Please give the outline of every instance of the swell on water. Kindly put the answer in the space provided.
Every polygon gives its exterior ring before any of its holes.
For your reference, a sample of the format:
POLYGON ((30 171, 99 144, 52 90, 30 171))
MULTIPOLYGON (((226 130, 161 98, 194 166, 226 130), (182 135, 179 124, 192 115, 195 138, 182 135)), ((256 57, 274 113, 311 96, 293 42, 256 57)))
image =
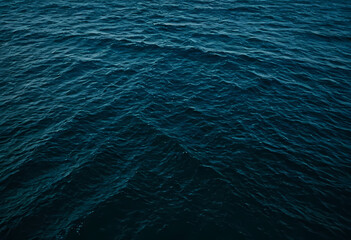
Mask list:
POLYGON ((22 1, 17 0, 0 2, 0 239, 348 239, 351 234, 351 169, 350 165, 351 147, 351 4, 341 1, 230 1, 137 1, 22 1))

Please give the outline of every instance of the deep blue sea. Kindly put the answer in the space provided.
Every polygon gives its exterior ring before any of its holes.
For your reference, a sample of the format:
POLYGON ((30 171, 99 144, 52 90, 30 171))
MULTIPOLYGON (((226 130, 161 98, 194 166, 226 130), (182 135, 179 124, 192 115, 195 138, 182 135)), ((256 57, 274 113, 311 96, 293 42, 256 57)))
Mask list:
POLYGON ((195 239, 242 240, 246 239, 301 240, 351 239, 351 0, 187 0, 89 0, 85 1, 71 0, 0 0, 0 240, 63 239, 67 240, 158 239, 191 240, 195 239))

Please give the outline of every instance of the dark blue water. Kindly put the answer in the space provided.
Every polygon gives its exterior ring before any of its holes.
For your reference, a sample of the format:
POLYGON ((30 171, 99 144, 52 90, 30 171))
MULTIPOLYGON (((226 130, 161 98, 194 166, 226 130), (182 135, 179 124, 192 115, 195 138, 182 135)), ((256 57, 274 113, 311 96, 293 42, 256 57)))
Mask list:
POLYGON ((0 239, 319 239, 351 239, 351 2, 343 0, 260 1, 256 0, 182 1, 163 0, 77 1, 69 0, 47 1, 3 1, 0 7, 0 239))

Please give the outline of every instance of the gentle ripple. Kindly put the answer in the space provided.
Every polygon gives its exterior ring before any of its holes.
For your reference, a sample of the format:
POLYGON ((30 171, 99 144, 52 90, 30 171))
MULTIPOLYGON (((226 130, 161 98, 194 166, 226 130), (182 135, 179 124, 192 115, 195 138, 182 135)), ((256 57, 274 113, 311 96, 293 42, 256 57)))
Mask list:
POLYGON ((129 1, 23 0, 0 2, 0 223, 0 239, 350 239, 351 229, 351 2, 338 0, 322 1, 254 0, 129 1))

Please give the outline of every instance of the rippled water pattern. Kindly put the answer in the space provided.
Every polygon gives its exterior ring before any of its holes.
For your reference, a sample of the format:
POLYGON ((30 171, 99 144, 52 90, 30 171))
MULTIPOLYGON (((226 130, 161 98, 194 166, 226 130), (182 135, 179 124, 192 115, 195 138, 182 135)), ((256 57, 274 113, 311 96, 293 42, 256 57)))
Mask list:
POLYGON ((3 1, 0 7, 0 239, 289 239, 351 239, 351 1, 331 0, 266 1, 262 0, 175 1, 170 0, 60 1, 3 1))

